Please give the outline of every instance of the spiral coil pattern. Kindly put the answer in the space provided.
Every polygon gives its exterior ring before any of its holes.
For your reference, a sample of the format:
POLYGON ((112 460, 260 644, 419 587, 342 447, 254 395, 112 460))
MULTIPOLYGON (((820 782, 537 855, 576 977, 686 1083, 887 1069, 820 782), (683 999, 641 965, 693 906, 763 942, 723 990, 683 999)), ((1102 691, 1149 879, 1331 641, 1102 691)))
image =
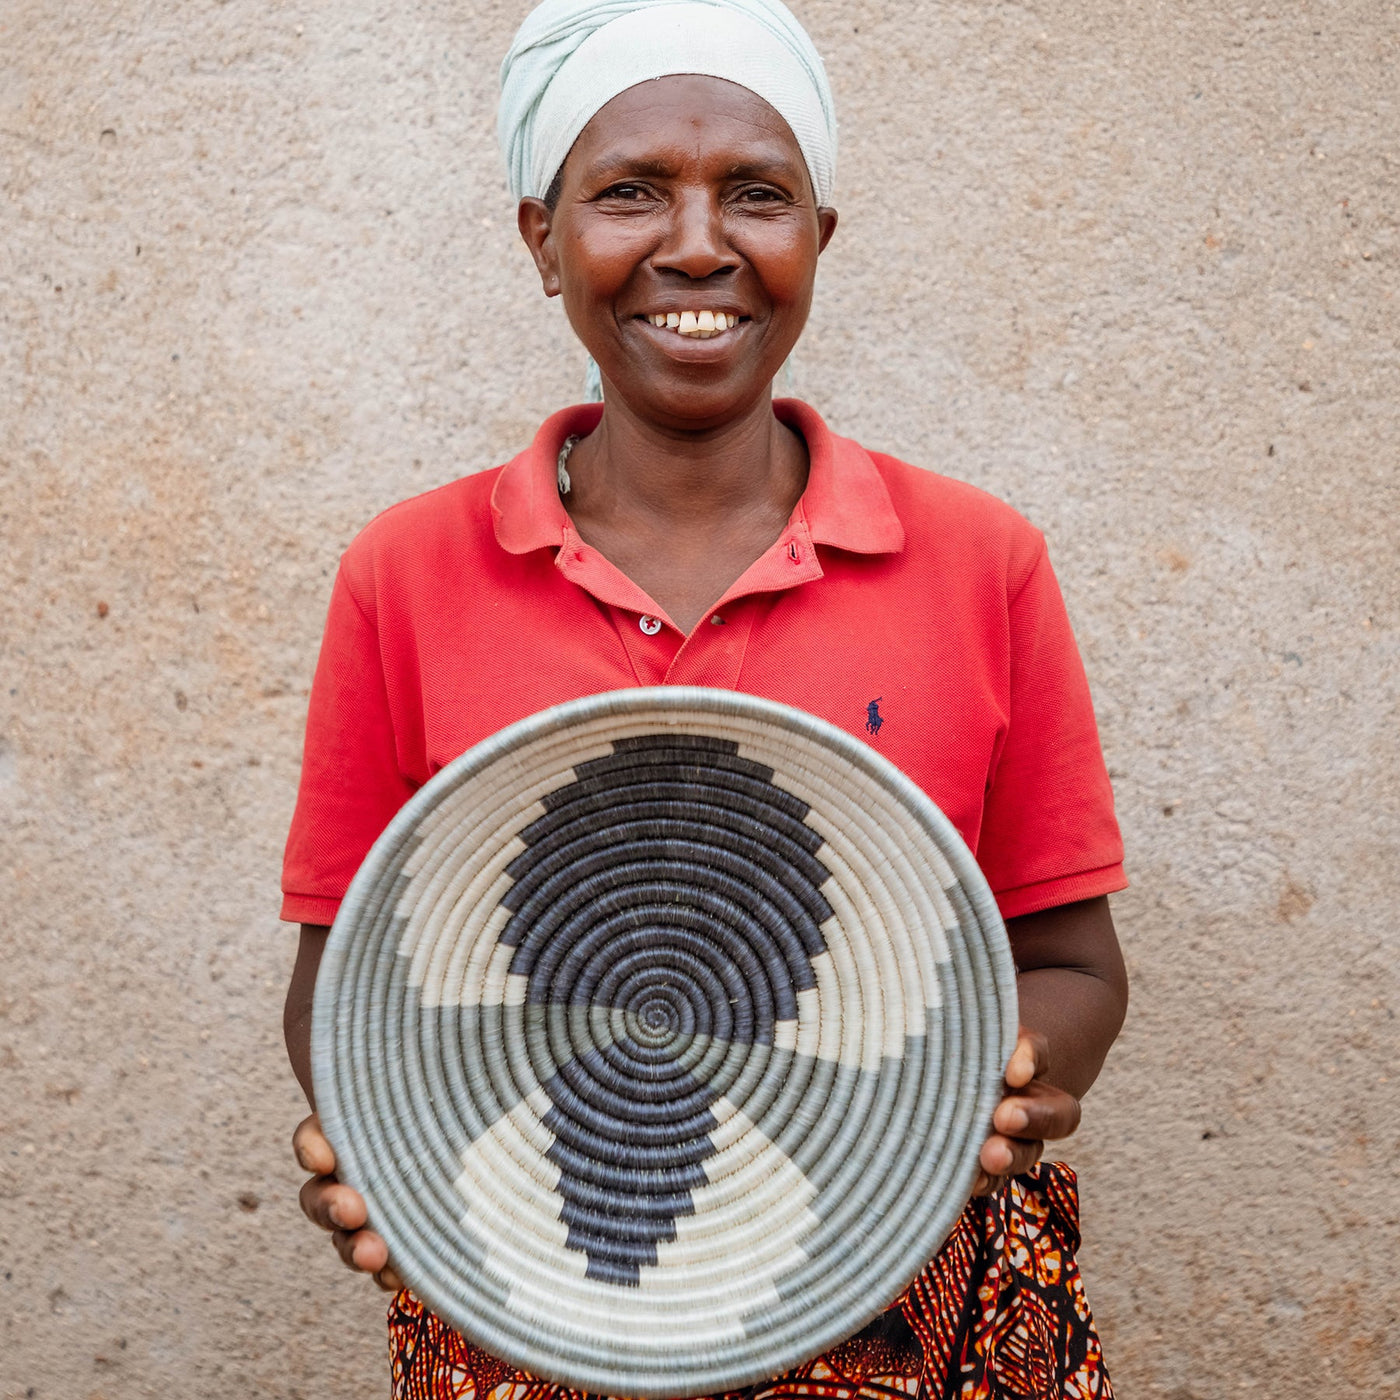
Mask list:
POLYGON ((961 1207, 1015 1031, 1014 974, 992 898, 958 836, 922 793, 864 745, 821 721, 777 704, 729 692, 669 688, 616 692, 560 706, 501 732, 445 769, 406 806, 371 852, 345 900, 318 977, 312 1046, 318 1103, 344 1178, 362 1190, 399 1271, 431 1307, 478 1342, 523 1369, 582 1390, 647 1397, 718 1392, 774 1375, 856 1331, 896 1297, 947 1234, 961 1207))

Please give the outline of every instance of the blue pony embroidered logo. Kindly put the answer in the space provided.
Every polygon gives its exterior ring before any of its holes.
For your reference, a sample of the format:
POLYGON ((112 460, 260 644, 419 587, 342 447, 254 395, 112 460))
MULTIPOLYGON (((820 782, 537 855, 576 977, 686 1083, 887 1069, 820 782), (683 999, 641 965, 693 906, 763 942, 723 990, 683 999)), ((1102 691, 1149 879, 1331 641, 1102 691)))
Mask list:
POLYGON ((885 721, 878 709, 883 697, 879 697, 869 702, 866 708, 867 712, 865 727, 867 732, 874 737, 878 735, 885 721))

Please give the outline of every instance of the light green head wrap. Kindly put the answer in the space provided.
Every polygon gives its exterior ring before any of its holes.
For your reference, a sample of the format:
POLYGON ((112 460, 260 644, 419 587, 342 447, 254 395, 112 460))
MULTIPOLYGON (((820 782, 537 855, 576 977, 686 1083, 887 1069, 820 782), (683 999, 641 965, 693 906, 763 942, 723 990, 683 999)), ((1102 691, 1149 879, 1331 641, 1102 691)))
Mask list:
POLYGON ((829 204, 835 176, 836 124, 831 91, 821 59, 805 31, 781 0, 544 0, 524 21, 502 66, 498 135, 514 197, 544 197, 574 142, 593 115, 615 96, 641 82, 676 74, 697 74, 725 79, 752 90, 778 111, 788 123, 804 155, 818 203, 829 204))

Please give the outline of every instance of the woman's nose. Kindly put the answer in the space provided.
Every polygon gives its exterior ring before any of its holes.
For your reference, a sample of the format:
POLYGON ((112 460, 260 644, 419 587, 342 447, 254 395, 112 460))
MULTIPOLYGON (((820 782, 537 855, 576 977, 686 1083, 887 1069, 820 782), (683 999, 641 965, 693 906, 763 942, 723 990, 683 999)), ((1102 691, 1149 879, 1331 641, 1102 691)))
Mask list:
POLYGON ((710 191, 690 191, 682 194, 673 204, 663 240, 651 259, 656 268, 678 271, 693 279, 705 278, 738 267, 739 259, 728 242, 719 200, 710 191))

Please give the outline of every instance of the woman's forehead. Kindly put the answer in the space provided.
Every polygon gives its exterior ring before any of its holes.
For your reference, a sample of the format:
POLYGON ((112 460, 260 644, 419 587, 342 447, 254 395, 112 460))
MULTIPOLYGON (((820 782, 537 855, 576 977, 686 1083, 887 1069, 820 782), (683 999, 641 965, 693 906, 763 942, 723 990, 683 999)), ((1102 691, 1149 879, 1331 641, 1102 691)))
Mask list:
POLYGON ((707 164, 732 164, 736 173, 783 170, 799 176, 807 172, 801 147, 784 117, 764 99, 745 87, 722 79, 698 75, 673 75, 637 84, 610 100, 589 120, 570 154, 569 166, 584 178, 595 167, 625 165, 636 173, 668 174, 678 164, 702 157, 707 164))

